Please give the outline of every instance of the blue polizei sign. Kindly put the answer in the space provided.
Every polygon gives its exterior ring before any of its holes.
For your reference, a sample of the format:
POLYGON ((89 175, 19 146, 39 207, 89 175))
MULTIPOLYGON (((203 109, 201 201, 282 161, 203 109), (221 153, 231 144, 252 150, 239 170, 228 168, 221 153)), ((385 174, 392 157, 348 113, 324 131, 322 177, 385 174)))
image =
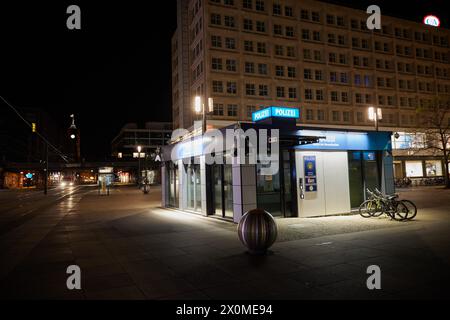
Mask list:
POLYGON ((304 163, 304 168, 305 188, 305 192, 316 192, 317 190, 317 184, 316 163, 316 157, 314 156, 305 156, 303 157, 304 163))
POLYGON ((254 122, 263 120, 269 118, 273 117, 276 118, 282 118, 297 119, 300 117, 300 113, 298 108, 280 107, 276 106, 272 106, 252 113, 252 121, 254 122))

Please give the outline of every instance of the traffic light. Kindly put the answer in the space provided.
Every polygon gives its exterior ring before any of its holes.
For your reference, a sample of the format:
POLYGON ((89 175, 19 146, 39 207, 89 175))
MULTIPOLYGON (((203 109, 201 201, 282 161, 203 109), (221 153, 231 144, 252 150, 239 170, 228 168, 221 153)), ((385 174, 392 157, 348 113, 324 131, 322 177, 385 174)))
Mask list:
POLYGON ((32 122, 34 123, 31 123, 32 132, 35 133, 36 133, 36 123, 32 122))

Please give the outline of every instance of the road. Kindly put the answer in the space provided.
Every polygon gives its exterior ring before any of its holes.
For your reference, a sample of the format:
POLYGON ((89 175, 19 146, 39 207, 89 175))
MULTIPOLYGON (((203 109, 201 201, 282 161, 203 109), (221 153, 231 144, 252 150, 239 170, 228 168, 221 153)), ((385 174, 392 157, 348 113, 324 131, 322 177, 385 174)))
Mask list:
POLYGON ((228 222, 160 208, 160 189, 155 186, 147 196, 134 187, 122 187, 112 190, 111 196, 100 196, 94 188, 78 187, 71 190, 54 190, 46 197, 37 193, 0 192, 1 215, 0 254, 0 294, 3 299, 314 299, 364 299, 449 298, 450 230, 450 191, 434 187, 402 191, 401 195, 416 202, 420 210, 416 221, 404 223, 392 221, 386 218, 366 219, 356 216, 348 216, 304 219, 278 219, 279 237, 269 255, 255 257, 247 254, 237 237, 235 225, 228 222), (80 265, 82 276, 82 290, 68 290, 66 268, 70 265, 80 265), (367 268, 372 264, 381 268, 381 290, 367 290, 367 268))

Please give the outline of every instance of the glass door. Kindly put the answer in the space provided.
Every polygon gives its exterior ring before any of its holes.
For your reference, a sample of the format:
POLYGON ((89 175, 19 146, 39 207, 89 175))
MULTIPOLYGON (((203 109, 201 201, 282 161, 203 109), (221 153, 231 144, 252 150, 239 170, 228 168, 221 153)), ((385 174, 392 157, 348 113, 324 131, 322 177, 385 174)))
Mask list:
POLYGON ((186 185, 187 191, 187 209, 194 211, 201 211, 201 194, 200 171, 200 164, 190 164, 185 166, 187 181, 186 185))
POLYGON ((222 193, 222 174, 221 165, 214 164, 212 168, 213 173, 214 193, 214 214, 222 216, 223 201, 222 198, 223 194, 222 193))
POLYGON ((213 186, 214 198, 213 214, 223 217, 232 218, 233 216, 233 197, 232 174, 232 166, 227 164, 215 164, 212 166, 213 186))

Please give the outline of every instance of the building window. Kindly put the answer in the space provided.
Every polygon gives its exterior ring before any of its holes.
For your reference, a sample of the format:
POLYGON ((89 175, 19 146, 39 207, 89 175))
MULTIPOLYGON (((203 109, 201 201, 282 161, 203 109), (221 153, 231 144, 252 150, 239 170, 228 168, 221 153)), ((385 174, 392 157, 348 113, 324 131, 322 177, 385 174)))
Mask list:
POLYGON ((296 88, 292 88, 292 87, 288 89, 288 93, 289 99, 296 99, 297 97, 297 90, 296 88))
POLYGON ((275 35, 281 35, 283 34, 282 30, 282 26, 277 24, 274 24, 273 31, 275 35))
POLYGON ((261 75, 267 75, 268 73, 268 69, 267 64, 259 63, 258 66, 258 73, 261 75))
POLYGON ((313 31, 313 40, 316 41, 321 41, 320 31, 313 31))
POLYGON ((221 16, 218 14, 211 14, 211 24, 214 25, 221 25, 221 16))
POLYGON ((287 37, 294 37, 294 28, 290 26, 286 26, 285 33, 287 37))
POLYGON ((289 17, 293 17, 294 16, 293 12, 293 8, 288 6, 285 6, 285 16, 289 17))
POLYGON ((228 105, 227 106, 227 116, 232 117, 236 117, 237 115, 238 110, 238 106, 235 104, 230 104, 228 105))
POLYGON ((321 88, 320 90, 316 90, 316 100, 321 101, 323 101, 324 100, 324 96, 323 91, 321 88))
POLYGON ((346 111, 344 111, 343 114, 343 121, 346 122, 350 122, 350 112, 346 111))
POLYGON ((245 40, 244 43, 244 50, 248 52, 253 52, 253 42, 248 40, 245 40))
POLYGON ((336 91, 332 91, 331 94, 331 101, 333 102, 337 102, 338 100, 338 95, 336 91))
POLYGON ((222 70, 222 59, 220 58, 212 58, 212 69, 215 70, 222 70))
POLYGON ((306 120, 312 121, 313 119, 314 121, 314 110, 310 109, 307 109, 306 112, 306 120))
POLYGON ((311 69, 304 69, 304 79, 307 80, 312 80, 312 74, 311 69))
POLYGON ((323 74, 322 70, 315 70, 315 80, 318 81, 322 81, 323 79, 323 74))
POLYGON ((284 66, 276 66, 275 69, 276 73, 275 71, 275 75, 279 77, 283 77, 284 75, 284 66))
POLYGON ((224 108, 223 104, 214 103, 213 108, 213 115, 218 116, 223 116, 224 114, 224 108))
POLYGON ((213 81, 213 85, 212 83, 213 88, 213 92, 216 93, 223 93, 223 85, 222 81, 213 81))
POLYGON ((285 89, 286 88, 277 86, 276 89, 277 98, 284 98, 285 96, 285 89))
POLYGON ((314 11, 311 13, 312 21, 316 22, 320 22, 320 16, 319 12, 314 12, 314 11))
POLYGON ((226 70, 230 72, 236 72, 237 70, 237 64, 236 60, 231 59, 227 59, 226 62, 226 70))
POLYGON ((244 21, 243 26, 244 30, 252 31, 253 29, 253 21, 249 19, 244 19, 244 21))
POLYGON ((261 32, 266 32, 266 29, 265 22, 261 21, 257 21, 256 24, 256 31, 261 32))
POLYGON ((259 96, 263 96, 264 97, 268 96, 268 86, 266 85, 259 85, 259 96))
POLYGON ((266 44, 261 42, 258 42, 257 45, 257 52, 262 54, 266 54, 266 44))
POLYGON ((273 4, 273 14, 276 15, 281 15, 281 5, 279 4, 273 4))
POLYGON ((230 94, 236 94, 237 92, 237 86, 236 82, 227 82, 227 93, 230 94))
POLYGON ((235 21, 234 17, 230 16, 225 16, 224 19, 224 24, 226 27, 235 28, 235 21))
POLYGON ((348 94, 347 92, 342 92, 341 94, 341 98, 342 102, 347 103, 349 101, 348 94))
POLYGON ((250 106, 246 106, 246 112, 247 118, 251 118, 253 113, 256 111, 256 106, 248 105, 250 106))
POLYGON ((287 51, 286 55, 289 57, 294 57, 296 56, 295 51, 295 47, 289 46, 286 47, 287 51))
POLYGON ((361 112, 357 112, 357 122, 361 123, 364 122, 363 113, 361 112))
POLYGON ((257 95, 256 94, 256 89, 254 84, 246 84, 246 95, 253 96, 257 95))
POLYGON ((258 11, 265 11, 265 4, 264 0, 256 0, 255 5, 255 9, 258 11))
POLYGON ((302 29, 302 39, 305 40, 310 40, 310 30, 306 29, 302 29))
POLYGON ((311 50, 309 49, 303 49, 303 56, 305 60, 311 60, 311 50))
POLYGON ((236 49, 236 42, 234 38, 226 38, 225 41, 225 47, 228 49, 234 49, 232 50, 236 49))
POLYGON ((324 121, 325 119, 325 114, 324 110, 318 110, 317 113, 317 119, 320 121, 324 121))
POLYGON ((211 41, 212 47, 216 47, 218 48, 222 47, 222 40, 220 36, 211 36, 211 41))
POLYGON ((287 68, 288 70, 288 77, 292 78, 296 78, 296 68, 294 67, 289 67, 287 68))
POLYGON ((254 73, 255 71, 254 67, 254 63, 252 62, 245 62, 245 73, 254 73))
POLYGON ((284 54, 283 46, 281 45, 275 45, 275 55, 283 56, 284 54))
POLYGON ((340 112, 338 111, 332 111, 332 121, 336 122, 340 121, 340 112))
POLYGON ((313 94, 312 89, 305 89, 305 100, 312 100, 313 98, 313 94))
POLYGON ((248 9, 252 9, 253 5, 252 7, 252 0, 243 0, 243 8, 248 9))

